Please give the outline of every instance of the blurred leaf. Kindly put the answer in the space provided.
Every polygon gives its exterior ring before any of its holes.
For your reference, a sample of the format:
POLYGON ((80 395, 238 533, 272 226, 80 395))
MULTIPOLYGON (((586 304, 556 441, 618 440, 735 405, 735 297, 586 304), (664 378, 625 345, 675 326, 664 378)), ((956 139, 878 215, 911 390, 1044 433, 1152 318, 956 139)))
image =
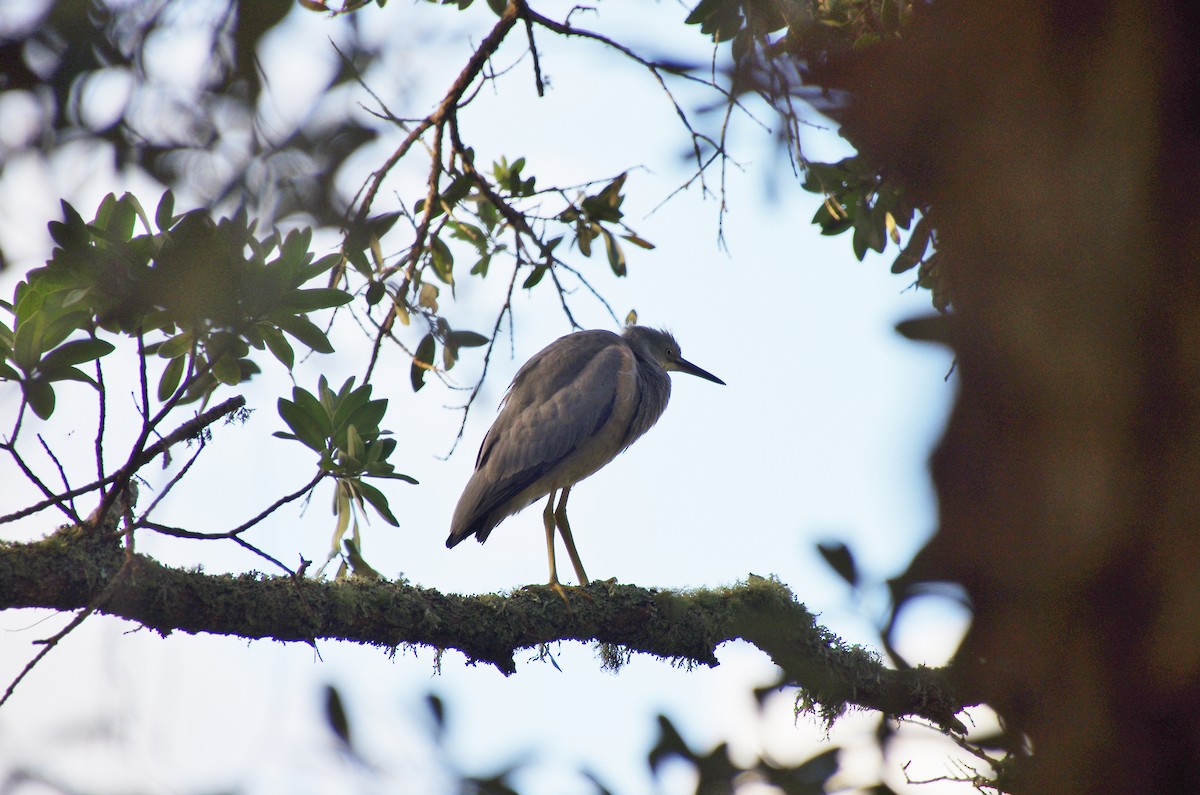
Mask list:
POLYGON ((456 330, 449 333, 446 338, 446 342, 457 347, 479 347, 487 345, 490 341, 488 337, 472 331, 456 330))
POLYGON ((690 761, 694 761, 696 757, 667 716, 661 714, 657 717, 659 728, 659 737, 648 753, 648 763, 651 771, 656 773, 664 761, 676 757, 690 761))
POLYGON ((654 244, 632 233, 623 234, 622 237, 637 246, 644 249, 651 250, 657 248, 654 244))
POLYGON ((259 329, 265 344, 275 358, 291 371, 294 365, 294 350, 281 331, 276 327, 265 324, 259 329))
POLYGON ((312 288, 306 289, 294 290, 286 296, 286 302, 287 308, 294 313, 305 313, 343 305, 353 300, 353 296, 342 290, 335 288, 312 288))
POLYGON ((374 306, 378 304, 386 294, 386 287, 382 282, 376 281, 371 281, 368 285, 365 294, 365 300, 369 306, 374 306))
POLYGON ((417 392, 424 386, 426 373, 432 365, 436 347, 435 338, 430 334, 426 334, 417 347, 410 373, 410 378, 413 391, 417 392))
POLYGON ((485 254, 477 261, 470 271, 470 275, 479 275, 483 277, 486 277, 491 258, 491 254, 485 254))
POLYGON ((431 693, 426 695, 426 703, 434 720, 435 730, 436 736, 441 737, 444 731, 446 722, 445 713, 445 707, 441 698, 435 694, 431 693))
POLYGON ((926 217, 922 216, 917 222, 912 231, 907 242, 894 262, 890 271, 895 274, 903 273, 920 264, 928 247, 932 231, 926 217))
POLYGON ((325 717, 328 726, 338 738, 347 748, 351 748, 351 737, 349 721, 339 692, 333 685, 326 685, 325 717))
MULTIPOLYGON (((345 550, 345 557, 350 569, 350 576, 355 578, 381 581, 386 579, 365 560, 361 553, 357 544, 351 539, 343 539, 343 546, 345 550)), ((355 485, 362 486, 361 481, 355 485)))
POLYGON ((619 277, 625 276, 627 272, 626 267, 626 262, 624 254, 616 240, 615 236, 606 229, 601 228, 604 239, 608 260, 611 268, 614 274, 619 277))
POLYGON ((540 282, 544 276, 548 271, 547 265, 536 265, 533 269, 529 276, 525 280, 522 285, 522 289, 530 289, 540 282))
POLYGON ((157 355, 162 358, 173 359, 184 356, 191 351, 195 338, 192 332, 186 332, 175 335, 163 342, 157 349, 157 355))
POLYGON ((943 314, 936 314, 902 321, 896 325, 897 331, 906 338, 916 341, 941 343, 951 347, 955 345, 954 324, 952 316, 943 314))
POLYGON ((853 553, 845 543, 840 542, 818 543, 816 548, 830 567, 845 581, 853 587, 857 587, 859 583, 859 575, 853 553))
POLYGON ((435 273, 441 281, 449 285, 453 285, 453 256, 448 246, 438 237, 433 237, 430 241, 431 258, 435 273))
POLYGON ((418 295, 418 305, 433 312, 437 312, 439 308, 437 299, 440 293, 436 286, 428 283, 422 283, 418 295))

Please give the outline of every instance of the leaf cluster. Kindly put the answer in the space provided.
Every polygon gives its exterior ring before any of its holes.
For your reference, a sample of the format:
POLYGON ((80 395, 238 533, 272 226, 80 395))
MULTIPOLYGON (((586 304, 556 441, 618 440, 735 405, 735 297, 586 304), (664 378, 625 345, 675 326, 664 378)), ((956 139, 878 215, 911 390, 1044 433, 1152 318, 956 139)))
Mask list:
MULTIPOLYGON (((278 412, 290 430, 274 432, 275 437, 298 441, 318 454, 320 471, 334 477, 338 485, 338 501, 347 503, 345 511, 334 509, 339 518, 348 512, 351 500, 361 510, 367 502, 391 525, 398 526, 398 522, 389 508, 386 497, 375 487, 363 481, 365 477, 388 478, 416 484, 416 479, 397 472, 388 459, 397 447, 397 441, 379 426, 386 412, 388 401, 384 399, 371 400, 372 385, 367 384, 354 388, 354 378, 348 378, 336 392, 330 388, 325 377, 320 376, 316 395, 298 386, 293 388, 293 400, 278 399, 278 412)), ((335 549, 340 539, 340 532, 335 539, 335 549)))
POLYGON ((49 224, 56 246, 45 266, 31 270, 17 286, 11 310, 15 327, 0 329, 0 377, 19 382, 29 406, 42 418, 48 418, 54 409, 53 381, 67 379, 95 382, 76 367, 113 351, 113 345, 96 337, 102 332, 139 339, 143 353, 167 360, 156 390, 159 402, 207 400, 220 385, 237 385, 260 371, 249 351, 267 349, 290 370, 296 354, 286 335, 321 353, 333 351, 325 334, 306 316, 309 312, 341 305, 352 299, 348 293, 335 288, 304 288, 305 284, 331 269, 340 258, 335 254, 314 262, 309 230, 257 237, 245 211, 214 222, 206 211, 173 214, 173 193, 166 191, 159 202, 152 222, 134 195, 106 196, 89 223, 66 201, 62 202, 64 220, 49 224), (160 331, 166 338, 145 343, 145 336, 160 331), (88 338, 63 341, 80 333, 88 338), (144 231, 135 235, 138 220, 144 231))

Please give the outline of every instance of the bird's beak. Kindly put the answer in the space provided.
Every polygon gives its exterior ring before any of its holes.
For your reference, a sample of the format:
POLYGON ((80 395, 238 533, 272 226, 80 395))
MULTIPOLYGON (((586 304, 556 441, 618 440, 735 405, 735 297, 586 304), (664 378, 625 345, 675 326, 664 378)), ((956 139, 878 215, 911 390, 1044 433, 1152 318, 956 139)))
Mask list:
POLYGON ((681 358, 677 358, 672 362, 674 366, 672 369, 705 379, 722 385, 726 385, 724 381, 711 373, 686 360, 681 358))

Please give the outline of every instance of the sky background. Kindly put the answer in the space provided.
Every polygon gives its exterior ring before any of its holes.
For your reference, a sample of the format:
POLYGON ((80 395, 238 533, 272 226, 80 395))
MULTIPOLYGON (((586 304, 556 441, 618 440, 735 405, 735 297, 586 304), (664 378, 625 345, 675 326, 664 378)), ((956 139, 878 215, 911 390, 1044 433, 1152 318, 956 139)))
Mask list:
MULTIPOLYGON (((655 428, 616 461, 571 492, 572 527, 586 569, 595 578, 675 589, 725 585, 756 575, 775 575, 847 642, 875 644, 886 604, 881 581, 902 571, 935 525, 935 507, 925 464, 955 393, 948 351, 902 340, 894 323, 930 311, 929 297, 887 271, 895 250, 856 262, 847 237, 823 238, 809 222, 819 198, 803 192, 756 122, 740 119, 731 146, 741 166, 728 169, 724 251, 717 241, 718 203, 691 189, 658 206, 689 174, 682 127, 660 89, 646 73, 597 46, 541 35, 538 42, 549 95, 537 99, 528 59, 477 97, 462 122, 480 160, 524 156, 540 184, 567 184, 630 171, 624 220, 657 249, 628 248, 629 278, 615 281, 602 254, 575 262, 621 317, 635 308, 641 323, 673 330, 687 358, 723 378, 727 387, 676 374, 670 406, 655 428), (845 540, 872 586, 854 594, 820 561, 815 544, 845 540)), ((177 634, 165 640, 113 619, 92 618, 40 664, 0 713, 0 781, 19 768, 39 770, 93 792, 197 792, 444 791, 448 783, 423 698, 435 692, 448 703, 445 751, 453 765, 479 775, 528 762, 515 783, 528 794, 590 792, 584 768, 617 793, 689 792, 690 775, 678 765, 653 781, 643 760, 656 734, 655 713, 667 713, 695 749, 726 740, 742 764, 763 753, 794 762, 842 741, 865 749, 843 758, 847 785, 872 781, 881 769, 869 750, 874 716, 850 715, 828 733, 813 718, 793 716, 794 692, 773 696, 759 714, 749 688, 773 681, 775 667, 756 649, 737 642, 718 649, 719 668, 689 671, 637 656, 617 675, 601 672, 594 648, 575 643, 550 648, 557 667, 526 652, 512 678, 448 652, 437 670, 430 649, 383 651, 324 641, 319 648, 177 634), (366 766, 342 757, 321 718, 323 684, 341 688, 366 766)), ((521 362, 571 328, 548 284, 514 297, 515 337, 501 343, 458 447, 450 457, 466 394, 430 378, 424 391, 411 393, 406 358, 388 349, 374 379, 375 395, 391 401, 385 424, 401 443, 393 461, 421 485, 384 484, 401 528, 377 520, 364 529, 364 554, 381 573, 456 594, 495 592, 546 581, 544 539, 538 506, 507 520, 481 545, 444 546, 451 514, 502 393, 521 362)), ((274 404, 292 385, 280 366, 265 361, 265 374, 245 386, 253 416, 242 429, 220 428, 188 480, 164 501, 160 521, 200 531, 228 530, 311 477, 313 462, 271 432, 282 429, 274 404)), ((426 4, 390 6, 361 15, 369 34, 394 45, 370 84, 402 116, 427 113, 494 18, 482 4, 464 14, 426 4)), ((45 222, 58 217, 58 197, 68 195, 87 218, 110 189, 131 189, 152 208, 162 188, 78 154, 47 164, 30 159, 6 163, 0 182, 0 236, 24 258, 0 276, 0 295, 9 295, 21 271, 48 256, 45 222)), ((311 97, 303 86, 335 64, 328 40, 345 34, 321 16, 298 11, 260 57, 275 91, 264 106, 265 129, 284 135, 311 97)), ((577 14, 574 23, 608 29, 646 55, 707 59, 711 51, 678 4, 577 14)), ((333 527, 326 484, 308 506, 280 511, 250 538, 280 560, 323 559, 333 527)), ((908 611, 898 644, 913 662, 943 663, 964 628, 962 612, 942 603, 908 611)), ((141 535, 137 549, 170 564, 231 573, 266 567, 235 544, 184 542, 141 535)), ((67 617, 23 611, 0 614, 0 679, 8 682, 67 617)), ((295 369, 296 382, 311 390, 319 373, 334 383, 363 371, 371 343, 354 324, 342 324, 332 336, 338 354, 311 358, 295 369)), ((502 280, 469 278, 462 267, 455 301, 441 301, 453 327, 488 332, 502 297, 502 280)), ((64 428, 69 411, 87 419, 95 403, 83 386, 68 386, 50 427, 37 427, 60 454, 90 460, 91 424, 64 428)), ((947 747, 918 730, 890 761, 889 783, 900 783, 899 764, 916 757, 913 778, 947 774, 947 747)), ((836 160, 850 151, 815 115, 804 148, 813 160, 836 160)), ((399 140, 391 133, 355 159, 343 185, 349 194, 399 140)), ((569 297, 573 312, 587 328, 618 328, 599 303, 579 289, 569 297)), ((0 463, 0 513, 33 501, 6 460, 0 463)), ((63 520, 47 512, 3 531, 5 538, 36 538, 63 520)), ((479 352, 464 352, 450 379, 468 388, 480 372, 479 352)), ((169 55, 183 76, 202 54, 183 36, 169 55)), ((8 427, 20 402, 18 389, 0 385, 0 427, 8 427)), ((412 197, 423 168, 412 167, 387 185, 412 197)), ((496 61, 516 62, 526 38, 516 35, 496 61)), ((712 101, 685 87, 677 97, 689 109, 712 101)), ((337 247, 328 235, 313 245, 319 255, 337 247)), ((560 19, 570 6, 538 8, 560 19)))

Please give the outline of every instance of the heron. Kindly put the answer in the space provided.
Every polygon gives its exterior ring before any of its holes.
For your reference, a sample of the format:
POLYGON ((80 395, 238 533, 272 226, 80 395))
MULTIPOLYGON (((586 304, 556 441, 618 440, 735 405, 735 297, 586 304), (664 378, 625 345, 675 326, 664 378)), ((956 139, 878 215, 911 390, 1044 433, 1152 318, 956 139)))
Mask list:
POLYGON ((581 587, 590 584, 577 551, 567 517, 567 499, 573 486, 604 467, 653 426, 666 408, 672 387, 668 372, 681 372, 724 385, 723 380, 681 357, 679 344, 669 332, 630 324, 619 334, 603 330, 579 331, 560 338, 539 352, 519 369, 502 402, 500 412, 481 444, 474 470, 455 508, 446 545, 450 549, 472 535, 482 544, 501 521, 549 494, 543 514, 551 588, 563 595, 555 560, 555 529, 561 535, 581 587))

